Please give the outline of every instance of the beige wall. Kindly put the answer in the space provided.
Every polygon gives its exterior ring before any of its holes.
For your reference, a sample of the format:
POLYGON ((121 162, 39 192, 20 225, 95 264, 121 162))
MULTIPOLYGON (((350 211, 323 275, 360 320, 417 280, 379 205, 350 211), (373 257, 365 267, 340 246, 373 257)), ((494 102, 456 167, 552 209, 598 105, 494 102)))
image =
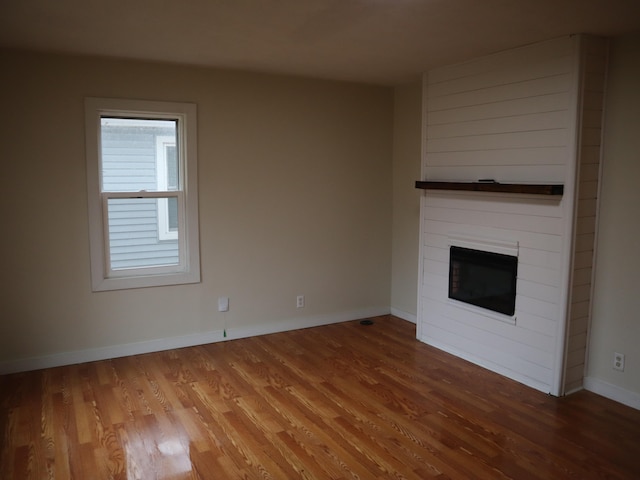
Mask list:
POLYGON ((391 309, 393 313, 407 320, 416 322, 418 272, 420 191, 414 188, 415 181, 420 179, 421 145, 421 105, 422 91, 420 82, 396 87, 394 99, 393 176, 392 264, 391 289, 391 309))
POLYGON ((640 408, 640 217, 638 211, 640 204, 640 106, 640 34, 614 39, 612 43, 605 112, 603 165, 594 295, 587 374, 592 386, 606 393, 611 391, 610 386, 621 389, 618 393, 640 408), (626 357, 625 372, 619 372, 612 369, 614 352, 624 353, 626 357))
POLYGON ((391 286, 391 248, 393 89, 363 85, 156 64, 32 54, 0 51, 2 115, 1 121, 3 197, 0 214, 3 220, 1 289, 0 364, 34 357, 213 332, 250 333, 302 326, 389 310, 391 286), (198 109, 199 198, 202 283, 193 285, 91 293, 90 278, 83 115, 83 100, 88 96, 196 102, 198 109), (217 296, 230 296, 231 310, 225 314, 217 313, 217 296), (295 309, 295 296, 306 295, 306 308, 295 309))

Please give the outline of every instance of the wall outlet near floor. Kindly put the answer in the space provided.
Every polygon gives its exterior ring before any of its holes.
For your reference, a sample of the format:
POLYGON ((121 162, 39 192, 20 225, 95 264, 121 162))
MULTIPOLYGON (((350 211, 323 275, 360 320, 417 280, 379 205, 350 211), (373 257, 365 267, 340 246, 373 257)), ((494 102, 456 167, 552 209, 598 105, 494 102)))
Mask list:
POLYGON ((620 371, 624 371, 625 358, 625 354, 615 352, 614 355, 613 368, 616 370, 620 371))
POLYGON ((218 300, 218 311, 221 312, 227 312, 229 309, 229 297, 219 297, 218 300))
POLYGON ((303 308, 305 304, 305 299, 304 295, 298 295, 296 298, 296 308, 303 308))

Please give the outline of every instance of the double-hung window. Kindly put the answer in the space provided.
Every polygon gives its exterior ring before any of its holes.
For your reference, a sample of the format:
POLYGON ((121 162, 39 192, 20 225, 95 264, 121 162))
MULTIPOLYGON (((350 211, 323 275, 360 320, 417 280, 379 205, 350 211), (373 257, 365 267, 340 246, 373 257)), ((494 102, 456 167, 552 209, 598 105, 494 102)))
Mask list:
POLYGON ((91 257, 92 285, 94 291, 200 282, 197 197, 196 108, 194 104, 94 98, 85 100, 88 193, 91 257))

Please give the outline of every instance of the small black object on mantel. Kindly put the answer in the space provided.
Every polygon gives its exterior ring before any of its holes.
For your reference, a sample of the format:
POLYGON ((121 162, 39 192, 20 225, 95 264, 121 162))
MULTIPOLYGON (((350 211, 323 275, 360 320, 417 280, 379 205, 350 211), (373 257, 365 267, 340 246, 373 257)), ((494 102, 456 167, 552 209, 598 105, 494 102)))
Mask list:
POLYGON ((372 325, 374 324, 373 320, 367 319, 359 321, 361 325, 363 325, 367 326, 372 325))

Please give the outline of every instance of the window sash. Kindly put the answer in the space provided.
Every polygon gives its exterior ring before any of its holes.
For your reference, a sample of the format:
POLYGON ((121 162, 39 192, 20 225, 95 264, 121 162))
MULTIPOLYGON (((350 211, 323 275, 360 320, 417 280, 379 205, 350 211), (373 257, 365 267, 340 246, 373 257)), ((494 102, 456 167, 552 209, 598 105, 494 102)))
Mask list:
MULTIPOLYGON (((182 190, 182 184, 181 180, 183 171, 179 147, 176 143, 177 138, 172 137, 158 136, 156 139, 156 161, 157 183, 159 190, 167 191, 182 190), (169 169, 168 162, 169 158, 167 151, 170 147, 174 148, 177 162, 177 182, 173 184, 169 181, 169 169)), ((175 231, 171 229, 170 209, 168 200, 166 201, 158 200, 158 233, 159 239, 163 241, 170 240, 174 240, 179 238, 180 227, 175 231)), ((180 203, 178 203, 178 217, 180 210, 180 203)))
POLYGON ((183 211, 185 196, 183 191, 170 191, 148 192, 103 192, 101 196, 103 227, 103 241, 105 246, 104 257, 104 266, 105 278, 118 278, 134 276, 155 275, 174 273, 187 271, 187 248, 185 234, 179 234, 186 231, 183 211), (164 265, 117 268, 112 268, 112 247, 110 239, 109 210, 109 200, 116 199, 161 199, 176 198, 178 205, 178 231, 176 237, 178 244, 178 262, 164 265))
POLYGON ((200 267, 197 189, 197 113, 196 104, 103 98, 85 98, 85 121, 89 226, 92 291, 100 291, 195 283, 200 282, 200 267), (180 160, 179 178, 180 190, 108 192, 102 190, 101 158, 102 154, 101 121, 103 117, 135 118, 143 120, 168 120, 177 121, 176 146, 180 160), (125 269, 111 269, 109 260, 108 201, 120 198, 176 198, 179 209, 178 219, 179 265, 125 269))

